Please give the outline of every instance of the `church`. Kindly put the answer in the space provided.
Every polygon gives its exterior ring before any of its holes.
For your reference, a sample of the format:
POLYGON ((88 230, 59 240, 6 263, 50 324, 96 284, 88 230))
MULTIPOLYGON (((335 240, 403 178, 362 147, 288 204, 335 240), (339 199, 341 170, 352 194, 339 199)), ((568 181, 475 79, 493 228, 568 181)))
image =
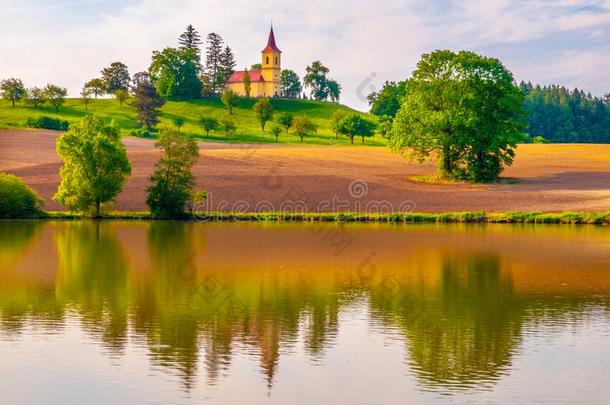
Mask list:
MULTIPOLYGON (((280 96, 281 88, 280 73, 281 75, 281 52, 276 44, 273 27, 271 27, 268 39, 267 45, 262 51, 262 68, 258 69, 248 70, 251 84, 250 97, 276 97, 280 96)), ((227 88, 233 91, 242 97, 246 96, 246 92, 244 84, 244 75, 245 71, 235 71, 227 81, 227 88)))

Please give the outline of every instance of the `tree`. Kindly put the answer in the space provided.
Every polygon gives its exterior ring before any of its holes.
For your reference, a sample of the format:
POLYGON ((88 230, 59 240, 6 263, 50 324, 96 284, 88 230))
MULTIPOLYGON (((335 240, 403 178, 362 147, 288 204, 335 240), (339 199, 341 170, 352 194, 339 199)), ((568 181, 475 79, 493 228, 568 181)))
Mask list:
POLYGON ((211 93, 216 95, 219 88, 218 75, 220 71, 220 67, 223 50, 223 41, 220 35, 211 32, 207 37, 206 60, 206 73, 210 80, 211 93))
POLYGON ((304 83, 310 90, 310 97, 316 100, 324 101, 330 98, 333 101, 338 101, 340 96, 341 88, 338 82, 327 77, 330 70, 319 61, 315 61, 306 68, 306 74, 304 77, 304 83))
POLYGON ((251 67, 252 70, 261 70, 262 68, 262 64, 260 63, 255 63, 257 64, 252 64, 251 67))
POLYGON ((392 150, 406 153, 422 160, 434 153, 438 157, 440 174, 445 177, 478 181, 490 181, 496 179, 504 165, 513 162, 515 144, 523 137, 524 128, 523 115, 523 93, 515 86, 512 74, 496 59, 483 57, 471 52, 436 51, 430 54, 423 55, 408 83, 408 88, 402 105, 396 116, 388 145, 392 150))
POLYGON ((44 96, 48 101, 55 109, 56 113, 58 113, 60 108, 65 102, 65 98, 67 94, 67 89, 51 84, 47 84, 43 91, 44 92, 44 96))
POLYGON ((238 94, 233 91, 229 89, 223 92, 221 96, 221 100, 223 104, 227 107, 229 111, 229 115, 233 115, 232 114, 233 107, 238 103, 239 98, 238 94))
POLYGON ((80 93, 81 97, 81 102, 85 105, 85 109, 88 110, 88 105, 91 99, 90 100, 91 91, 85 87, 84 86, 80 93))
POLYGON ((301 94, 302 90, 302 85, 298 75, 294 71, 286 69, 287 70, 282 70, 280 77, 281 85, 281 93, 283 97, 290 98, 297 98, 301 94))
POLYGON ((200 53, 200 46, 202 45, 202 41, 199 33, 192 25, 188 25, 185 30, 185 32, 180 35, 178 40, 180 47, 180 49, 194 51, 198 56, 200 53))
POLYGON ((337 109, 333 112, 331 119, 333 131, 335 135, 335 136, 337 140, 340 133, 339 128, 339 124, 342 119, 347 115, 347 112, 343 110, 337 109))
POLYGON ((254 103, 253 109, 260 124, 263 132, 265 131, 265 126, 267 121, 273 117, 273 112, 274 110, 272 106, 269 98, 263 98, 254 103))
POLYGON ((220 88, 224 88, 230 76, 234 73, 235 69, 236 63, 233 53, 230 47, 226 46, 220 56, 218 69, 219 71, 217 85, 220 88))
POLYGON ((393 127, 393 117, 392 117, 388 115, 383 115, 379 117, 379 123, 377 127, 377 132, 384 138, 388 140, 391 135, 393 127))
POLYGON ((104 83, 105 91, 109 94, 114 94, 118 90, 128 90, 131 79, 128 71, 128 67, 124 64, 120 62, 114 62, 108 68, 104 68, 101 72, 102 76, 101 79, 104 83))
POLYGON ((218 120, 212 117, 201 117, 200 120, 200 124, 206 133, 206 136, 209 136, 209 132, 216 129, 219 125, 218 120))
POLYGON ((300 138, 302 144, 305 136, 309 136, 317 131, 317 127, 307 116, 301 115, 302 116, 297 116, 293 118, 292 128, 296 134, 300 138))
POLYGON ((283 130, 281 126, 274 126, 271 128, 271 132, 272 134, 275 138, 276 144, 278 141, 279 135, 281 134, 283 130))
POLYGON ((106 93, 106 86, 103 80, 98 78, 94 78, 89 81, 83 86, 90 91, 90 94, 93 94, 96 99, 99 98, 97 97, 106 93))
POLYGON ((114 92, 115 99, 116 97, 117 101, 119 101, 121 107, 123 106, 124 102, 128 100, 129 98, 129 93, 127 90, 123 89, 119 89, 114 92))
POLYGON ((226 134, 224 135, 228 137, 231 132, 235 132, 237 128, 237 127, 233 119, 229 116, 227 116, 220 121, 220 124, 225 133, 226 134))
POLYGON ((150 178, 151 184, 148 190, 147 204, 154 218, 180 218, 184 216, 187 203, 192 193, 195 181, 192 171, 192 167, 196 161, 199 154, 197 142, 191 135, 185 134, 173 129, 165 129, 160 135, 158 141, 154 144, 158 148, 163 149, 163 154, 157 163, 153 174, 150 178))
POLYGON ((61 204, 73 211, 88 212, 94 212, 99 217, 101 205, 110 201, 121 191, 131 172, 131 168, 124 145, 121 141, 119 128, 115 123, 107 124, 100 118, 93 116, 88 116, 83 119, 71 125, 69 130, 60 136, 57 141, 57 152, 64 162, 60 170, 61 182, 57 192, 53 198, 61 204))
POLYGON ((21 80, 15 78, 11 78, 0 81, 0 93, 3 98, 11 102, 13 107, 15 107, 16 102, 20 101, 26 94, 26 90, 21 80))
POLYGON ((381 91, 372 93, 367 96, 367 99, 371 107, 370 112, 372 114, 380 116, 385 115, 389 116, 393 118, 398 111, 406 94, 407 85, 407 81, 397 82, 399 83, 386 81, 381 91))
POLYGON ((364 138, 374 135, 375 124, 356 113, 352 113, 347 115, 338 122, 338 132, 350 138, 352 146, 354 143, 354 136, 362 136, 362 143, 364 143, 364 138))
POLYGON ((278 116, 277 120, 278 124, 282 126, 285 130, 287 134, 290 128, 291 128, 294 117, 291 113, 287 112, 283 112, 278 116))
POLYGON ((244 71, 243 77, 243 81, 245 93, 248 98, 250 97, 251 89, 251 77, 249 72, 247 68, 244 71))
POLYGON ((13 218, 27 218, 36 217, 43 205, 43 199, 31 188, 24 183, 21 178, 11 174, 4 173, 0 173, 0 219, 13 218))
POLYGON ((155 88, 150 81, 146 72, 137 73, 137 82, 135 83, 134 98, 131 105, 136 109, 137 115, 137 122, 140 126, 144 127, 149 131, 153 129, 159 122, 160 108, 164 105, 164 101, 158 94, 155 88))
POLYGON ((191 50, 185 50, 174 48, 166 48, 160 52, 157 51, 153 52, 152 62, 149 68, 150 79, 161 97, 195 98, 200 96, 202 91, 203 85, 198 77, 199 65, 197 54, 191 50))
POLYGON ((173 120, 173 122, 179 132, 180 132, 181 128, 184 124, 185 123, 185 119, 184 118, 179 116, 180 117, 175 117, 173 120))
POLYGON ((37 87, 33 87, 28 89, 26 93, 26 102, 31 105, 36 109, 42 105, 46 102, 44 91, 43 89, 37 87))

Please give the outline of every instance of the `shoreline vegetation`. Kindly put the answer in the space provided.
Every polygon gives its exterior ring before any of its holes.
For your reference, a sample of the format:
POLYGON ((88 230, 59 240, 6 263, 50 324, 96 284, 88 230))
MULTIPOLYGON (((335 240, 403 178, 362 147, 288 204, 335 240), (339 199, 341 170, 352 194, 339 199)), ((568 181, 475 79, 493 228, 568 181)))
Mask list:
MULTIPOLYGON (((368 213, 346 212, 303 213, 277 212, 193 212, 178 221, 204 222, 290 222, 305 223, 309 222, 362 223, 403 223, 407 224, 428 223, 483 223, 506 224, 535 224, 610 225, 610 212, 588 213, 565 212, 561 213, 529 212, 505 212, 487 213, 482 211, 464 212, 430 213, 419 212, 405 213, 368 213)), ((153 218, 149 211, 121 211, 101 213, 100 217, 93 217, 77 213, 62 211, 43 211, 33 216, 11 219, 15 220, 131 220, 150 221, 159 219, 153 218)))

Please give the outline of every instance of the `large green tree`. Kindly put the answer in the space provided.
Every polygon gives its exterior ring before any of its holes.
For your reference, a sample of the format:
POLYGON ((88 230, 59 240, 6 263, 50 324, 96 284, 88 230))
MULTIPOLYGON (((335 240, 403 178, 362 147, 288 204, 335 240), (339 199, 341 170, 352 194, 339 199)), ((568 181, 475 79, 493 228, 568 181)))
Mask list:
POLYGON ((150 79, 159 94, 163 97, 194 98, 199 97, 202 92, 203 85, 198 76, 199 70, 198 56, 195 51, 172 48, 166 48, 160 52, 156 51, 153 53, 152 62, 149 68, 150 79))
POLYGON ((440 174, 445 177, 478 181, 490 181, 496 179, 505 164, 511 164, 517 142, 523 138, 524 127, 523 112, 523 94, 515 84, 511 73, 496 59, 484 57, 471 52, 462 51, 458 53, 440 50, 423 56, 407 85, 406 96, 396 117, 388 144, 391 149, 408 154, 422 160, 432 155, 438 157, 440 174))
POLYGON ((60 170, 61 183, 57 192, 53 198, 61 204, 74 211, 87 212, 92 212, 99 217, 101 205, 114 199, 117 194, 121 191, 131 172, 131 168, 124 145, 121 140, 119 128, 115 123, 107 124, 100 118, 93 116, 88 116, 81 120, 70 125, 70 129, 58 138, 56 147, 58 155, 63 159, 64 163, 60 170))
POLYGON ((105 84, 103 79, 99 78, 94 78, 89 81, 84 85, 84 89, 88 89, 86 90, 91 94, 93 94, 96 99, 99 98, 97 97, 106 93, 106 84, 105 84))
POLYGON ((24 97, 25 97, 27 92, 25 87, 20 79, 12 78, 0 81, 0 96, 5 99, 11 101, 13 107, 15 107, 16 102, 20 101, 24 97))
POLYGON ((195 181, 192 171, 192 167, 198 158, 198 144, 191 135, 185 134, 173 129, 166 129, 161 133, 155 147, 163 149, 163 154, 157 163, 153 174, 150 178, 152 184, 148 189, 147 204, 154 218, 179 218, 184 216, 186 205, 191 197, 195 181))
POLYGON ((108 67, 103 69, 101 72, 102 77, 101 78, 104 83, 105 91, 109 94, 114 95, 117 90, 123 90, 127 91, 131 80, 127 65, 120 62, 114 62, 108 67))
POLYGON ((310 65, 306 67, 306 74, 303 80, 305 85, 310 89, 310 95, 313 99, 323 101, 330 99, 333 101, 338 101, 340 96, 341 88, 338 82, 332 79, 328 78, 329 69, 319 61, 315 61, 310 65))
POLYGON ((299 97, 302 91, 302 85, 298 75, 294 71, 287 69, 281 71, 280 79, 281 81, 281 93, 282 97, 289 98, 295 98, 299 97))

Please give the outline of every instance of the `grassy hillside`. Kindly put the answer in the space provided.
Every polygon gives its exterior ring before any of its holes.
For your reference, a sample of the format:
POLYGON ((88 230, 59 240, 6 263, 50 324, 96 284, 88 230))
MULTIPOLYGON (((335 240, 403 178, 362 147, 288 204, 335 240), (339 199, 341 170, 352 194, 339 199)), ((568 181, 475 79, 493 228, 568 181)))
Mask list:
MULTIPOLYGON (((211 132, 207 138, 198 123, 201 116, 210 116, 220 119, 228 114, 227 110, 218 98, 210 98, 187 101, 168 101, 162 109, 161 126, 173 126, 173 120, 177 117, 183 117, 185 121, 183 132, 191 133, 202 139, 235 143, 240 142, 276 142, 268 130, 275 123, 267 122, 267 132, 263 133, 252 109, 256 99, 241 99, 233 112, 233 117, 238 127, 236 132, 227 138, 221 130, 211 132)), ((30 117, 36 117, 44 115, 69 121, 74 121, 88 114, 95 114, 109 120, 113 119, 118 123, 124 135, 129 135, 135 127, 135 110, 126 103, 122 108, 115 99, 92 99, 86 111, 80 99, 68 99, 58 115, 48 106, 37 109, 19 104, 14 108, 6 100, 0 100, 0 129, 25 128, 25 121, 30 117)), ((331 118, 334 111, 338 109, 348 112, 356 112, 348 107, 332 103, 314 101, 273 99, 271 102, 275 109, 276 118, 280 112, 287 111, 296 115, 303 114, 312 119, 318 126, 318 134, 305 139, 306 144, 349 144, 349 139, 341 137, 337 141, 332 131, 331 118)), ((283 132, 279 139, 279 143, 301 143, 295 134, 283 132)), ((384 145, 384 139, 377 135, 366 140, 366 145, 384 145)), ((357 139, 355 143, 360 144, 361 140, 357 139)))

